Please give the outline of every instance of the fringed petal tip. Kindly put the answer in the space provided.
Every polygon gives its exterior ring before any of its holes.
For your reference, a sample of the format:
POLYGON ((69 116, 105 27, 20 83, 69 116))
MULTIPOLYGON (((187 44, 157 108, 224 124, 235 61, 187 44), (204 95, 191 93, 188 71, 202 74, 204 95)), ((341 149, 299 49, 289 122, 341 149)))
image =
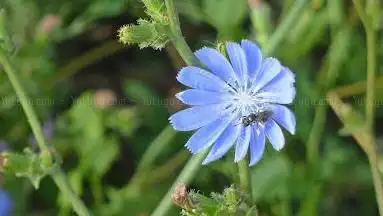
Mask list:
POLYGON ((174 124, 173 120, 172 116, 173 118, 173 115, 168 118, 169 123, 173 128, 174 130, 178 131, 174 124))
POLYGON ((188 144, 187 142, 184 146, 190 153, 195 154, 195 151, 194 153, 192 149, 188 144))
POLYGON ((178 92, 180 93, 176 93, 175 96, 178 100, 185 104, 182 97, 183 92, 178 92))

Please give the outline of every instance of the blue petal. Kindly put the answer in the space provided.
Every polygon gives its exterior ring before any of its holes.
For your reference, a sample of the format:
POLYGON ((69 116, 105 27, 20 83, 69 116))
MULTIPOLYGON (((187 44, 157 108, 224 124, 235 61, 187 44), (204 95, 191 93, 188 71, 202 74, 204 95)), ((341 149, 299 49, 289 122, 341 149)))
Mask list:
POLYGON ((284 136, 280 127, 275 122, 275 121, 270 119, 270 120, 267 121, 265 127, 265 133, 268 139, 275 150, 279 151, 284 147, 285 141, 284 136))
POLYGON ((230 149, 234 144, 239 135, 241 126, 237 125, 231 124, 222 134, 217 140, 214 144, 210 151, 208 155, 202 163, 204 165, 205 165, 211 162, 219 159, 225 155, 230 149))
POLYGON ((182 92, 176 94, 176 96, 179 100, 185 104, 190 105, 203 105, 219 103, 224 101, 227 100, 228 96, 226 93, 213 92, 196 89, 189 89, 182 92))
POLYGON ((226 110, 225 111, 226 104, 212 104, 214 105, 197 106, 182 110, 174 114, 169 118, 170 122, 175 130, 182 131, 188 131, 197 129, 206 125, 214 121, 220 117, 225 114, 226 110))
POLYGON ((272 118, 288 131, 289 133, 294 134, 295 134, 296 123, 296 119, 294 113, 293 113, 286 107, 282 105, 272 105, 272 111, 273 113, 272 118))
POLYGON ((267 84, 281 72, 282 68, 281 64, 280 63, 277 59, 269 57, 270 58, 266 58, 263 62, 260 71, 257 75, 255 79, 255 85, 253 89, 251 89, 255 92, 256 92, 260 89, 261 89, 267 84))
POLYGON ((211 146, 218 138, 228 126, 231 121, 232 121, 232 117, 228 116, 227 117, 223 117, 218 119, 210 124, 205 126, 201 128, 193 134, 185 145, 189 151, 190 151, 194 154, 198 153, 206 148, 211 146))
POLYGON ((256 77, 256 76, 260 70, 261 65, 262 61, 262 55, 261 51, 258 46, 254 43, 248 40, 242 40, 241 45, 241 46, 245 52, 247 60, 248 76, 251 77, 256 77))
POLYGON ((264 129, 262 128, 256 128, 256 126, 254 126, 253 128, 252 126, 252 131, 250 145, 250 161, 249 165, 252 166, 254 165, 261 159, 265 149, 265 136, 264 129))
POLYGON ((228 42, 226 46, 227 52, 229 58, 233 68, 236 73, 238 78, 245 82, 247 81, 248 73, 247 62, 245 53, 241 46, 239 44, 231 42, 228 42))
POLYGON ((237 80, 236 75, 232 67, 225 57, 222 54, 215 50, 211 48, 203 48, 195 52, 196 57, 200 60, 202 64, 203 64, 217 76, 228 83, 232 83, 233 81, 237 80))
POLYGON ((268 91, 257 93, 257 98, 259 102, 263 103, 267 103, 286 104, 291 104, 293 101, 295 97, 296 93, 296 91, 294 87, 286 87, 285 89, 278 91, 268 91))
POLYGON ((242 127, 241 131, 236 144, 235 155, 235 160, 233 161, 237 162, 240 161, 244 159, 246 155, 248 150, 251 137, 252 130, 251 127, 242 127))
POLYGON ((189 87, 199 89, 210 91, 222 92, 226 92, 228 88, 230 88, 226 83, 219 78, 213 74, 207 71, 197 67, 189 66, 188 67, 184 67, 177 75, 177 80, 181 83, 189 87))
POLYGON ((11 213, 13 206, 11 198, 7 192, 3 191, 0 190, 0 215, 2 216, 6 216, 11 215, 11 213))
POLYGON ((258 95, 259 96, 264 98, 263 100, 264 102, 284 104, 290 104, 294 100, 296 92, 294 85, 295 79, 294 74, 287 68, 283 68, 281 72, 272 80, 265 86, 263 87, 258 95))

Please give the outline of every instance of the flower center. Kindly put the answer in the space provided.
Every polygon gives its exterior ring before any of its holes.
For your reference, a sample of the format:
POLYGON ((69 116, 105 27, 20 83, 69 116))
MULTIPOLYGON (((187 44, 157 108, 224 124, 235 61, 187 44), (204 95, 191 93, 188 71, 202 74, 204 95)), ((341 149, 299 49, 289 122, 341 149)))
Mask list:
POLYGON ((238 89, 238 91, 233 94, 233 105, 238 115, 238 117, 240 117, 251 114, 257 110, 257 107, 255 97, 250 91, 243 89, 238 89))

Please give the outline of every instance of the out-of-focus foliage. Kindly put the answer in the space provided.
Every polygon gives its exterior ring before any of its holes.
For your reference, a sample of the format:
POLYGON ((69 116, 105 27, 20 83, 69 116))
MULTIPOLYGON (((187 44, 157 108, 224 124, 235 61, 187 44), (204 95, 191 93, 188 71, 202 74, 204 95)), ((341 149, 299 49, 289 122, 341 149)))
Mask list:
MULTIPOLYGON (((125 23, 132 23, 139 18, 161 20, 161 13, 150 17, 145 13, 144 4, 137 0, 83 0, 77 1, 57 0, 1 0, 0 7, 6 12, 7 26, 12 38, 1 38, 3 28, 0 24, 0 41, 13 46, 10 50, 12 60, 41 120, 50 123, 53 134, 46 134, 50 146, 54 146, 75 189, 85 201, 95 215, 148 215, 157 205, 183 166, 189 154, 185 153, 183 145, 190 134, 176 134, 166 127, 169 114, 180 109, 182 105, 172 96, 182 88, 175 81, 176 71, 183 63, 171 45, 160 51, 145 49, 140 50, 132 46, 104 45, 117 38, 117 29, 125 23), (68 72, 61 69, 72 63, 86 66, 68 72), (148 149, 152 142, 162 146, 158 149, 148 149), (98 58, 96 62, 86 62, 89 56, 98 58), (77 61, 83 54, 86 60, 77 61), (140 168, 143 157, 146 164, 140 168)), ((359 129, 365 102, 363 91, 351 88, 347 91, 353 96, 344 99, 355 108, 351 121, 357 127, 345 128, 327 105, 325 96, 328 90, 364 81, 366 77, 366 59, 365 32, 350 0, 309 0, 297 21, 287 33, 273 54, 292 70, 296 76, 297 96, 292 108, 297 118, 297 132, 295 136, 287 136, 285 149, 277 154, 268 149, 265 158, 250 171, 253 181, 253 194, 259 215, 348 215, 377 215, 374 190, 367 160, 361 149, 349 135, 359 129), (319 148, 315 153, 318 157, 317 163, 308 163, 307 156, 311 143, 319 143, 319 148)), ((267 46, 268 40, 297 1, 235 0, 175 0, 186 41, 194 50, 204 46, 215 46, 217 41, 234 40, 246 38, 256 41, 263 47, 267 46)), ((1 188, 11 193, 14 204, 13 215, 72 215, 69 203, 59 193, 50 179, 42 179, 39 191, 34 191, 29 181, 6 174, 2 179, 4 184, 1 188)), ((18 100, 4 73, 0 73, 0 138, 7 141, 11 152, 21 152, 26 146, 37 152, 36 146, 30 140, 31 132, 18 100)), ((208 166, 203 166, 190 186, 202 194, 222 191, 233 183, 238 183, 237 169, 230 155, 208 166)), ((378 76, 383 75, 382 7, 376 6, 369 9, 375 14, 374 28, 378 29, 377 46, 378 76)), ((381 104, 383 89, 379 81, 376 91, 376 132, 381 145, 382 108, 381 104)), ((179 215, 181 210, 175 206, 168 215, 179 215)), ((167 38, 161 38, 161 47, 168 42, 167 38)), ((152 46, 150 39, 147 45, 152 46)))

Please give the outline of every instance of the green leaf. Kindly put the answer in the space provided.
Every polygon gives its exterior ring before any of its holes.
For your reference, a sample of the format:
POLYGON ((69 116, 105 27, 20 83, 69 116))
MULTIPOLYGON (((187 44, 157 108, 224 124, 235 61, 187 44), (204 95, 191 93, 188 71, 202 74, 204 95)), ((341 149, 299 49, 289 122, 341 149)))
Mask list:
POLYGON ((142 0, 143 4, 144 3, 146 10, 146 14, 152 18, 155 21, 162 24, 163 25, 167 25, 168 23, 168 18, 166 14, 166 8, 164 3, 160 0, 142 0))
POLYGON ((41 179, 45 177, 49 173, 53 167, 53 164, 48 165, 45 160, 45 155, 33 153, 30 149, 25 149, 23 153, 6 152, 2 153, 0 157, 2 157, 3 163, 3 167, 0 166, 0 171, 6 173, 12 174, 18 177, 24 177, 28 178, 36 189, 38 189, 41 179))
POLYGON ((246 17, 247 13, 247 1, 243 0, 235 0, 237 1, 229 0, 203 0, 203 10, 206 16, 207 21, 216 28, 220 31, 224 32, 228 32, 233 28, 240 25, 246 17))
MULTIPOLYGON (((104 131, 102 118, 102 114, 100 110, 96 109, 93 100, 94 100, 93 93, 88 92, 81 95, 74 103, 68 114, 69 114, 70 124, 71 122, 70 130, 81 133, 82 140, 99 141, 103 137, 104 131)), ((84 149, 85 152, 88 147, 86 145, 82 145, 77 147, 80 149, 84 149)))
POLYGON ((200 7, 198 6, 196 1, 194 0, 176 0, 175 3, 178 10, 179 14, 185 16, 195 23, 200 23, 204 21, 205 17, 205 15, 200 7))
POLYGON ((349 27, 351 26, 346 26, 337 31, 337 32, 333 41, 330 46, 328 53, 328 58, 329 70, 327 76, 327 80, 326 78, 327 84, 325 85, 332 87, 335 81, 338 76, 338 73, 341 66, 346 63, 349 57, 348 53, 351 45, 352 31, 353 30, 349 27))
POLYGON ((282 154, 277 155, 269 158, 265 158, 256 166, 252 169, 251 174, 252 182, 253 198, 255 201, 266 200, 282 199, 288 197, 288 182, 291 170, 291 165, 289 160, 282 154))
POLYGON ((218 204, 214 199, 207 197, 197 192, 191 191, 189 194, 191 198, 192 202, 197 204, 198 208, 201 212, 205 213, 208 215, 213 215, 216 213, 218 204))
POLYGON ((87 8, 82 17, 86 19, 87 20, 92 20, 90 21, 96 20, 103 17, 109 17, 116 16, 123 12, 128 4, 127 1, 121 0, 114 1, 106 0, 97 0, 95 1, 90 1, 91 3, 87 8))
POLYGON ((351 105, 347 104, 344 104, 342 116, 344 123, 345 126, 343 128, 338 131, 339 135, 344 136, 349 136, 356 133, 359 133, 365 129, 365 123, 364 117, 358 110, 354 109, 351 105))
POLYGON ((266 47, 268 41, 270 36, 270 33, 272 29, 271 9, 268 3, 266 2, 260 1, 262 2, 258 3, 257 7, 251 8, 251 20, 253 28, 253 32, 252 32, 258 43, 262 48, 266 47))
POLYGON ((109 109, 105 120, 105 125, 108 127, 118 130, 122 135, 126 135, 129 136, 133 134, 135 130, 139 126, 140 122, 137 116, 138 112, 136 108, 124 108, 120 109, 109 109))
POLYGON ((296 26, 290 32, 290 38, 289 45, 294 48, 294 52, 290 52, 288 47, 284 50, 287 51, 289 59, 296 59, 302 56, 307 55, 307 53, 311 52, 314 46, 321 42, 327 33, 326 30, 328 28, 329 20, 328 13, 326 10, 317 12, 311 10, 304 12, 302 19, 298 22, 296 26), (315 28, 311 28, 311 26, 315 26, 315 28), (297 43, 300 46, 296 46, 297 43))
POLYGON ((94 95, 91 93, 83 93, 75 102, 69 112, 69 116, 71 124, 69 126, 74 134, 75 138, 73 145, 80 157, 80 165, 84 172, 91 171, 101 177, 110 167, 117 158, 119 151, 118 145, 119 143, 117 139, 113 136, 105 137, 104 118, 102 110, 95 108, 93 101, 94 95))
POLYGON ((164 106, 166 101, 163 99, 147 85, 144 82, 131 80, 125 83, 125 94, 130 100, 136 104, 138 109, 143 115, 143 120, 142 124, 157 131, 165 127, 168 123, 167 117, 168 113, 164 106))
POLYGON ((258 211, 256 207, 257 206, 252 206, 254 207, 250 208, 246 214, 246 216, 258 216, 258 211))
POLYGON ((12 41, 11 36, 9 33, 8 24, 9 23, 7 18, 5 10, 0 8, 0 48, 4 50, 9 54, 10 54, 15 50, 14 45, 12 41))
POLYGON ((95 174, 99 176, 103 176, 109 169, 114 161, 118 158, 119 153, 118 140, 114 137, 104 137, 106 138, 102 141, 104 142, 100 142, 96 145, 93 145, 93 148, 84 155, 83 156, 83 162, 85 163, 92 168, 92 171, 96 173, 95 174), (88 157, 85 156, 88 155, 88 157))

